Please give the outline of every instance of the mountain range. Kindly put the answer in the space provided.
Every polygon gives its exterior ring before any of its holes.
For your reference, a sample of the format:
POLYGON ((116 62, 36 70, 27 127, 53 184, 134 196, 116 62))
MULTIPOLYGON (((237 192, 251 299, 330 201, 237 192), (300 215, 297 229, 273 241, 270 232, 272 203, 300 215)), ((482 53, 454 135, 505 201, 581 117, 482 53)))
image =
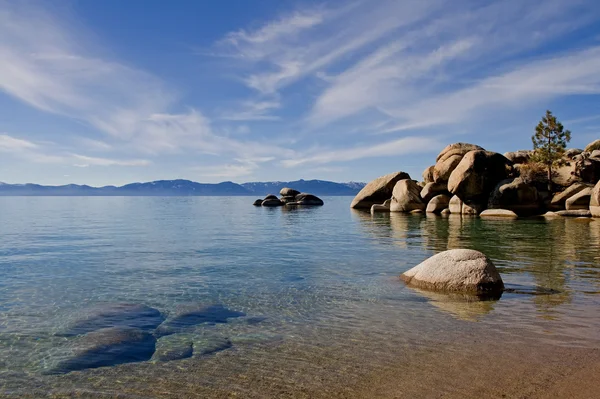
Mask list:
POLYGON ((282 187, 290 187, 302 192, 308 192, 316 195, 329 196, 352 196, 357 194, 366 184, 357 182, 341 183, 319 180, 300 180, 288 182, 253 182, 238 184, 229 181, 215 184, 194 182, 189 180, 164 180, 142 183, 133 183, 122 186, 112 186, 96 187, 72 184, 59 186, 49 186, 34 184, 9 184, 0 182, 0 196, 252 196, 263 197, 269 194, 278 194, 282 187))

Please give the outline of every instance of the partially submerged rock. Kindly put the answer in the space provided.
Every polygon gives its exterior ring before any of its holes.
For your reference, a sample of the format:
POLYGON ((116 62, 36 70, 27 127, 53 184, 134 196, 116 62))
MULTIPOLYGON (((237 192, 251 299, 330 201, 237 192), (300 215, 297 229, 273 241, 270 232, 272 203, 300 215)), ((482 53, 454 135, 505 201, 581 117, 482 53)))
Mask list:
POLYGON ((487 209, 480 213, 479 216, 484 218, 487 217, 494 217, 513 218, 517 218, 518 216, 516 213, 510 210, 504 209, 487 209))
POLYGON ((425 205, 420 197, 421 188, 412 180, 408 179, 404 179, 397 182, 393 190, 390 208, 391 212, 410 212, 414 210, 418 210, 425 211, 425 205))
POLYGON ((589 209, 587 210, 565 210, 556 212, 558 215, 568 217, 589 217, 593 216, 589 209))
POLYGON ((255 206, 261 206, 263 201, 265 200, 262 199, 256 199, 253 204, 255 206))
POLYGON ((592 193, 590 201, 590 212, 592 216, 596 217, 600 217, 600 180, 595 186, 593 190, 592 189, 592 193))
POLYGON ((382 176, 376 179, 367 184, 355 197, 351 204, 351 208, 358 209, 370 209, 375 204, 380 204, 392 197, 394 187, 398 181, 405 179, 410 179, 410 176, 406 173, 401 171, 382 176))
POLYGON ((300 193, 295 196, 295 201, 297 205, 301 205, 320 206, 324 204, 323 200, 322 200, 318 197, 314 195, 306 193, 300 193))
POLYGON ((58 334, 64 336, 71 336, 84 334, 93 331, 113 327, 128 327, 137 328, 143 330, 153 330, 165 320, 164 316, 156 309, 142 304, 120 303, 105 303, 103 304, 98 304, 82 311, 82 313, 68 328, 64 333, 58 334))
POLYGON ((408 285, 430 290, 446 292, 461 292, 479 295, 490 295, 502 292, 504 285, 501 277, 494 265, 484 254, 478 251, 467 249, 456 249, 438 253, 415 267, 402 274, 401 277, 408 285))
POLYGON ((384 203, 380 205, 378 204, 374 204, 371 208, 371 213, 384 212, 390 212, 391 199, 389 199, 384 202, 384 203))
POLYGON ((267 199, 263 201, 261 205, 264 207, 276 207, 283 206, 284 204, 282 201, 277 198, 273 199, 267 199))
POLYGON ((444 194, 440 194, 431 199, 427 205, 426 210, 427 213, 440 213, 449 206, 450 197, 444 194))
POLYGON ((427 203, 434 197, 441 194, 449 194, 447 190, 447 183, 431 183, 427 183, 421 190, 420 195, 423 201, 427 203))
POLYGON ((79 370, 109 366, 125 363, 147 361, 151 358, 155 350, 156 338, 150 333, 136 328, 124 327, 111 327, 91 332, 76 338, 72 344, 72 354, 49 371, 52 373, 65 373, 79 370))

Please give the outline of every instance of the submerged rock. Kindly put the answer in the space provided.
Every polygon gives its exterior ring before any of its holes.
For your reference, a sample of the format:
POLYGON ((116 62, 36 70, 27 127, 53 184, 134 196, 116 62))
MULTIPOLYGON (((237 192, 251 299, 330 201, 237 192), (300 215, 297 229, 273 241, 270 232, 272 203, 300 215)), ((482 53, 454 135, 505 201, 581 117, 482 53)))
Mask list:
POLYGON ((164 362, 178 360, 192 357, 193 353, 193 340, 189 335, 179 334, 175 334, 162 337, 156 342, 156 349, 151 359, 153 361, 164 362))
POLYGON ((203 305, 194 304, 182 306, 173 313, 166 321, 157 328, 156 335, 161 336, 184 332, 191 327, 201 324, 211 324, 226 323, 231 318, 235 318, 245 316, 245 314, 241 312, 231 310, 221 305, 203 305))
POLYGON ((165 320, 164 316, 156 309, 142 304, 116 303, 98 304, 97 305, 85 310, 83 315, 70 325, 68 329, 63 333, 58 335, 67 336, 71 336, 83 334, 93 331, 111 327, 128 327, 137 328, 143 330, 153 330, 165 320))
POLYGON ((68 359, 62 361, 49 372, 52 373, 65 373, 79 370, 109 366, 126 363, 146 361, 151 358, 155 350, 156 338, 150 333, 136 328, 124 327, 113 327, 94 331, 76 338, 73 343, 72 354, 68 359))
POLYGON ((227 338, 222 337, 214 335, 200 335, 194 337, 193 344, 193 357, 209 355, 228 349, 232 347, 232 342, 227 338))
POLYGON ((370 209, 373 204, 380 204, 392 197, 393 189, 397 182, 403 179, 410 179, 410 176, 404 172, 395 172, 378 178, 367 184, 355 197, 351 204, 351 208, 360 209, 370 209))
POLYGON ((478 251, 467 249, 455 249, 438 253, 415 267, 402 274, 401 278, 409 285, 430 290, 448 292, 461 292, 482 295, 492 294, 500 292, 505 288, 501 277, 494 265, 484 254, 478 251))

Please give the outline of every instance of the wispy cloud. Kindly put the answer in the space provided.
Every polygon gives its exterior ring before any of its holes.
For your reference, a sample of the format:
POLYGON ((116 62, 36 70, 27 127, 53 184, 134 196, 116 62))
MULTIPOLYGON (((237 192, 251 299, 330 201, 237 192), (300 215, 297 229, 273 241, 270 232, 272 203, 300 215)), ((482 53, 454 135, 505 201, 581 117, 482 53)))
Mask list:
POLYGON ((146 166, 150 164, 150 161, 141 159, 123 160, 104 158, 86 156, 77 154, 73 154, 72 157, 77 160, 85 163, 82 164, 74 164, 74 166, 80 166, 85 165, 90 166, 146 166))
POLYGON ((281 106, 280 102, 276 100, 257 100, 255 101, 244 101, 242 104, 241 109, 224 113, 221 117, 221 119, 235 121, 271 121, 280 120, 280 117, 270 114, 271 111, 280 108, 281 106))
POLYGON ((336 162, 344 162, 367 158, 372 158, 390 156, 396 156, 406 154, 413 154, 435 152, 439 150, 441 143, 434 138, 418 137, 406 137, 395 140, 372 145, 358 146, 351 148, 317 152, 294 158, 282 161, 282 165, 289 168, 307 164, 324 164, 336 162))
POLYGON ((25 140, 13 137, 6 134, 0 134, 0 151, 15 151, 28 150, 37 148, 37 145, 30 141, 25 140))

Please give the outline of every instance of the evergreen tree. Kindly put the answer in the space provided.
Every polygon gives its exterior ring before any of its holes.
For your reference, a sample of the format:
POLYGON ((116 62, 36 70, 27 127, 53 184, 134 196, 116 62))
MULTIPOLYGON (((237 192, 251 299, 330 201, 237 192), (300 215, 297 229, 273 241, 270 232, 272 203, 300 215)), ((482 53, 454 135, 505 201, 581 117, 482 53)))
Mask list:
POLYGON ((552 168, 563 165, 562 157, 565 151, 567 143, 571 138, 571 131, 565 130, 563 126, 552 113, 549 109, 546 114, 535 128, 535 133, 532 138, 534 148, 533 161, 543 164, 547 167, 548 179, 548 189, 552 192, 552 168))

